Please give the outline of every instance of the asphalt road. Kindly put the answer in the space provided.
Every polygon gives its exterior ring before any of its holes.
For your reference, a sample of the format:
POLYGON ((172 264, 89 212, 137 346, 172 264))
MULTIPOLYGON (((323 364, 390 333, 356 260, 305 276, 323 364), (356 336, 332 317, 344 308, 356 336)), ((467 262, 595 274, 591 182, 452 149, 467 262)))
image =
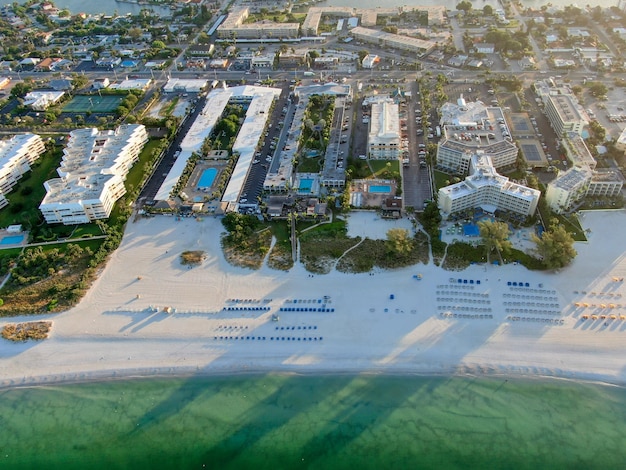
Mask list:
POLYGON ((192 112, 186 117, 179 128, 175 138, 171 144, 166 150, 164 155, 160 162, 140 194, 139 200, 140 204, 153 201, 165 178, 173 166, 176 160, 175 156, 176 152, 180 149, 180 145, 194 121, 202 110, 206 101, 206 97, 198 97, 192 112))

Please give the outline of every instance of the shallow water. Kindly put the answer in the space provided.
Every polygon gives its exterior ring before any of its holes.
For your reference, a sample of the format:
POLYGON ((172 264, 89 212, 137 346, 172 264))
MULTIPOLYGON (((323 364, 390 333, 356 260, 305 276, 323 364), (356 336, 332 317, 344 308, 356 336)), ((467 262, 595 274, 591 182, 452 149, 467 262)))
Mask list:
POLYGON ((623 438, 626 434, 626 392, 622 388, 558 381, 382 376, 303 376, 269 375, 253 376, 126 380, 0 391, 0 468, 91 469, 158 469, 229 468, 281 469, 285 468, 362 469, 404 468, 436 469, 501 468, 623 468, 626 454, 623 438))

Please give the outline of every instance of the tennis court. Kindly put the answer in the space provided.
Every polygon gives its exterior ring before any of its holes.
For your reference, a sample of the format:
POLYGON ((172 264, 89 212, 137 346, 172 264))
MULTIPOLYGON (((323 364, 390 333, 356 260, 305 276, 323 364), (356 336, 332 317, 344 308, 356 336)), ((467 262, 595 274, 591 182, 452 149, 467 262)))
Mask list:
POLYGON ((106 95, 102 96, 96 95, 91 96, 77 95, 63 108, 63 112, 69 112, 78 113, 92 111, 90 112, 103 113, 111 112, 117 109, 124 98, 123 96, 115 95, 106 95))

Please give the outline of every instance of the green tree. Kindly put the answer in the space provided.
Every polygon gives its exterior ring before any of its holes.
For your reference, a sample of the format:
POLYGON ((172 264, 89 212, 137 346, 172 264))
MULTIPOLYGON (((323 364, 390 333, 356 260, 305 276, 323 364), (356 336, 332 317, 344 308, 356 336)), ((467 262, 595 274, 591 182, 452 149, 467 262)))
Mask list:
POLYGON ((605 97, 608 91, 608 90, 607 86, 603 83, 599 82, 592 82, 587 84, 591 94, 595 97, 605 97))
POLYGON ((75 89, 79 89, 84 87, 89 83, 89 79, 87 76, 80 74, 73 74, 71 82, 73 88, 75 89))
POLYGON ((577 254, 573 246, 574 242, 573 238, 557 220, 553 219, 548 230, 544 231, 540 237, 533 234, 532 239, 536 246, 535 250, 542 259, 545 266, 550 269, 556 269, 561 268, 570 264, 577 254))
POLYGON ((427 232, 432 234, 438 230, 440 223, 442 219, 437 203, 433 201, 427 203, 422 214, 421 218, 421 222, 424 228, 427 232))
POLYGON ((492 16, 493 14, 493 7, 490 5, 485 5, 483 8, 483 14, 486 16, 492 16))
POLYGON ((162 41, 158 40, 154 40, 156 41, 153 41, 152 46, 151 44, 152 49, 159 50, 165 49, 166 48, 166 44, 162 41))
POLYGON ((466 14, 471 11, 473 7, 472 3, 466 0, 462 0, 461 2, 456 5, 456 9, 462 11, 464 11, 466 14))
POLYGON ((386 245, 390 252, 400 255, 407 255, 413 250, 414 242, 410 235, 408 230, 400 228, 392 228, 387 231, 387 238, 386 245))
POLYGON ((491 252, 495 250, 497 253, 501 263, 503 263, 502 256, 502 252, 509 250, 511 247, 511 243, 509 239, 509 228, 507 223, 503 222, 485 220, 478 222, 478 224, 480 235, 484 243, 486 251, 487 261, 489 264, 491 252))
POLYGON ((22 82, 20 83, 16 83, 13 87, 11 91, 11 96, 15 98, 19 98, 23 97, 33 89, 32 83, 22 82))
POLYGON ((133 27, 128 29, 128 35, 132 40, 134 42, 138 42, 143 33, 142 29, 138 27, 133 27))

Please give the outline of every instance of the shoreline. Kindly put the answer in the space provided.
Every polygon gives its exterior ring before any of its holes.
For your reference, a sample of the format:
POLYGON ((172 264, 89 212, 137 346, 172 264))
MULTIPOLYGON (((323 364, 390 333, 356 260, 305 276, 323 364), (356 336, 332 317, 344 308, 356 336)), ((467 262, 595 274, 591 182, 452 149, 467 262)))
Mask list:
MULTIPOLYGON (((593 306, 615 301, 626 310, 626 285, 612 280, 626 275, 626 248, 622 248, 620 234, 626 232, 626 211, 585 213, 582 224, 593 229, 588 243, 575 245, 579 253, 573 264, 557 273, 531 272, 519 265, 472 266, 462 271, 446 271, 431 264, 365 274, 336 273, 312 276, 298 264, 288 272, 274 271, 265 266, 256 272, 228 266, 219 247, 220 221, 215 219, 175 221, 165 217, 129 223, 121 245, 79 305, 68 311, 52 315, 0 318, 0 325, 34 319, 54 321, 50 337, 42 342, 12 343, 0 340, 0 389, 68 383, 153 377, 228 376, 243 374, 296 374, 313 375, 356 374, 527 378, 544 377, 621 386, 626 384, 626 372, 620 359, 626 351, 626 321, 581 321, 581 316, 591 310, 573 306, 583 299, 593 306), (179 254, 186 249, 203 249, 208 255, 204 265, 191 269, 180 265, 179 254), (267 310, 226 311, 226 306, 268 306, 267 310), (512 321, 510 317, 518 315, 546 320, 542 322, 512 321), (333 313, 310 312, 312 305, 333 307, 333 313), (283 311, 283 307, 306 304, 307 311, 283 311), (510 281, 529 283, 529 288, 511 287, 510 281), (458 279, 481 282, 473 285, 454 282, 458 279), (444 312, 459 311, 458 317, 444 316, 444 312), (280 314, 280 322, 272 322, 273 314, 280 314), (232 303, 231 299, 244 299, 250 302, 232 303), (530 313, 515 313, 508 310, 525 310, 530 313), (166 307, 176 311, 164 313, 166 307)), ((380 231, 379 223, 362 215, 349 218, 350 232, 368 236, 370 228, 380 231)))
POLYGON ((409 369, 403 370, 363 370, 359 369, 349 370, 311 370, 291 369, 271 370, 257 369, 234 371, 217 370, 187 371, 182 367, 169 373, 164 371, 131 370, 78 373, 76 377, 65 377, 59 378, 52 376, 28 377, 25 382, 8 384, 4 381, 0 382, 0 391, 15 389, 40 388, 51 386, 90 384, 154 379, 159 380, 189 379, 200 380, 211 378, 256 377, 271 375, 297 377, 392 377, 437 378, 492 379, 498 379, 524 381, 562 381, 577 384, 586 384, 607 387, 626 388, 626 381, 621 383, 615 383, 605 380, 605 378, 588 376, 567 377, 559 375, 497 372, 480 374, 476 371, 463 373, 451 370, 447 372, 419 371, 409 369))

